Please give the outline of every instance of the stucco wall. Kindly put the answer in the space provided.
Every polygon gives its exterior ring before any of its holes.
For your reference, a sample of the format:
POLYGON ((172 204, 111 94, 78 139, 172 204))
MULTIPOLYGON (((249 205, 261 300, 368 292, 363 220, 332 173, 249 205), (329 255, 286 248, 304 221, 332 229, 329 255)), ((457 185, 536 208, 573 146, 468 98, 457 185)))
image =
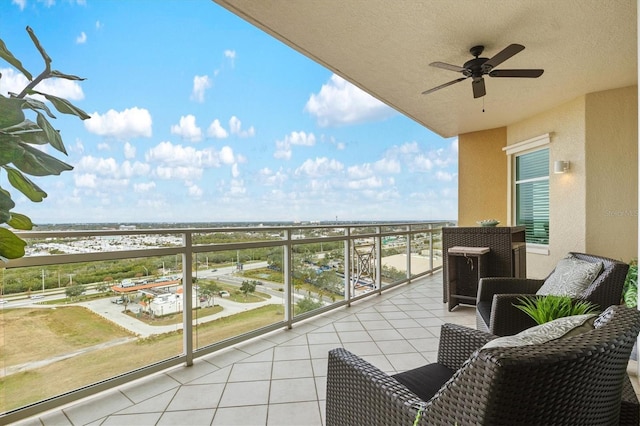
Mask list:
POLYGON ((584 252, 586 247, 585 230, 586 224, 584 211, 586 203, 585 188, 586 171, 585 158, 585 98, 581 97, 553 109, 510 126, 507 129, 507 140, 509 145, 524 141, 550 132, 550 218, 549 223, 550 235, 549 254, 527 253, 527 276, 531 278, 544 278, 553 268, 559 259, 563 257, 570 251, 584 252), (553 174, 553 164, 554 160, 566 160, 571 162, 570 174, 553 174))
POLYGON ((459 157, 458 226, 477 226, 476 221, 487 219, 498 219, 502 224, 506 224, 507 201, 506 196, 507 166, 502 148, 506 145, 506 128, 499 128, 459 135, 458 142, 459 157))
POLYGON ((586 96, 586 165, 587 169, 586 184, 586 251, 622 260, 627 262, 637 257, 638 168, 637 86, 593 93, 586 96))

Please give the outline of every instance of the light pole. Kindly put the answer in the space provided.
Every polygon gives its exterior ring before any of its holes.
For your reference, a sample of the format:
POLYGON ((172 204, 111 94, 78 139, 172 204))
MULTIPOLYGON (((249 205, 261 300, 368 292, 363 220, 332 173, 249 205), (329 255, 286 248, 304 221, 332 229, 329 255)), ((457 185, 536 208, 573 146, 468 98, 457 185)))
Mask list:
POLYGON ((149 272, 147 268, 144 266, 142 266, 146 273, 147 278, 149 276, 149 272))

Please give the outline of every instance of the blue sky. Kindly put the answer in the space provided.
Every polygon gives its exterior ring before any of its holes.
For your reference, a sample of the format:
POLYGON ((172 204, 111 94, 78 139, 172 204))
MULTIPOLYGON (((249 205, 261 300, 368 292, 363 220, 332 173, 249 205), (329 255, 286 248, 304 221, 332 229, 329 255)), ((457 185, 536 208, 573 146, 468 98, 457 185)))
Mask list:
MULTIPOLYGON (((29 215, 35 223, 281 221, 457 219, 457 139, 443 139, 373 98, 336 75, 210 1, 102 0, 4 0, 0 6, 0 38, 34 76, 43 69, 42 61, 24 28, 30 25, 53 61, 51 68, 87 78, 81 82, 48 80, 39 90, 67 98, 93 117, 86 121, 60 114, 52 123, 60 131, 69 155, 65 156, 50 148, 46 151, 75 168, 54 177, 32 178, 49 196, 41 203, 33 203, 14 191, 15 211, 29 215)), ((27 82, 18 71, 0 60, 0 93, 19 92, 27 82)))

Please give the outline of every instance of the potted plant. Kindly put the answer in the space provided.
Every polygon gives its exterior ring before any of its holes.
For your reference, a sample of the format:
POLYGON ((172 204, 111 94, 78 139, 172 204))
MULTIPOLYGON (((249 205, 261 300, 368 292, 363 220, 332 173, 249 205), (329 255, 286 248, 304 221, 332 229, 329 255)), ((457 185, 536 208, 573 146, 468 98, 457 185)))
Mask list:
POLYGON ((513 305, 531 317, 538 324, 542 324, 559 318, 576 315, 580 315, 594 313, 598 312, 597 306, 590 302, 585 300, 575 300, 568 296, 545 295, 547 296, 523 297, 518 299, 520 304, 513 305))
POLYGON ((627 307, 635 308, 637 307, 638 291, 638 264, 637 259, 630 261, 628 272, 625 281, 622 294, 624 303, 627 307))

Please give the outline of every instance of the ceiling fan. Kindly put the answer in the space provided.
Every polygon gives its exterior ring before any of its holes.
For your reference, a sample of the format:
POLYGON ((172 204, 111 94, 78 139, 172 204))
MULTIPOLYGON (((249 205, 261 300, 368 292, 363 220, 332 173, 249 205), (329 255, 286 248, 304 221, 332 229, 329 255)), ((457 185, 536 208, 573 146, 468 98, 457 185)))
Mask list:
POLYGON ((484 74, 493 77, 537 78, 542 75, 544 71, 543 69, 502 69, 498 70, 494 69, 497 66, 523 50, 525 47, 518 44, 511 44, 491 58, 480 57, 484 49, 482 45, 475 46, 470 49, 470 52, 475 58, 466 62, 462 67, 442 62, 435 62, 428 64, 434 67, 462 73, 465 76, 425 91, 421 94, 428 94, 443 88, 462 81, 470 77, 472 78, 472 86, 474 98, 484 97, 486 93, 484 74))

